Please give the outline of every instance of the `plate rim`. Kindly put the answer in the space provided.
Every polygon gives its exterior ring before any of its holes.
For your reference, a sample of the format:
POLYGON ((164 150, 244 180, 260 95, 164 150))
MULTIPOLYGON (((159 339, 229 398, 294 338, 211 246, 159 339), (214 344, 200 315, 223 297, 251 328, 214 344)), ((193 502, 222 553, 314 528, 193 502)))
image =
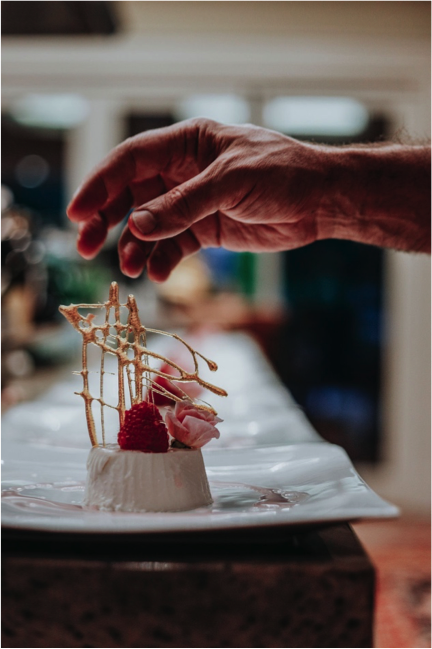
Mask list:
MULTIPOLYGON (((371 519, 375 520, 395 518, 400 514, 399 508, 381 497, 364 481, 355 468, 345 450, 338 445, 322 441, 288 444, 277 444, 244 448, 211 448, 204 450, 203 456, 216 454, 227 455, 244 452, 270 452, 276 449, 294 449, 298 447, 306 447, 331 448, 335 452, 342 455, 347 465, 354 473, 368 496, 376 499, 382 507, 374 512, 371 505, 351 507, 352 513, 342 510, 338 513, 333 511, 327 516, 319 516, 311 520, 291 520, 281 517, 270 521, 266 518, 257 516, 248 512, 243 512, 243 517, 227 521, 224 517, 202 518, 196 517, 195 521, 189 521, 186 530, 184 525, 172 523, 166 528, 156 527, 154 523, 147 529, 144 520, 136 527, 119 530, 111 527, 112 523, 70 528, 58 527, 51 518, 42 518, 36 522, 4 520, 2 507, 2 529, 59 534, 86 535, 130 535, 143 534, 147 536, 157 534, 165 535, 187 533, 209 533, 223 531, 235 531, 249 529, 283 527, 295 528, 371 519), (254 515, 254 521, 249 520, 254 515)), ((147 513, 120 512, 121 514, 135 518, 145 517, 147 513)), ((65 451, 70 454, 72 449, 63 449, 63 447, 50 447, 54 453, 65 451)), ((183 512, 166 512, 171 516, 188 514, 194 510, 183 512)), ((23 446, 32 447, 33 445, 14 443, 15 448, 23 446)), ((153 515, 164 516, 165 512, 147 512, 153 515)), ((117 512, 102 512, 110 516, 115 516, 117 512)), ((76 452, 83 453, 84 449, 73 449, 72 453, 76 452)), ((19 463, 17 459, 10 458, 9 463, 19 463)), ((9 481, 2 476, 2 486, 9 481)), ((214 467, 208 466, 209 472, 214 467)), ((33 462, 22 460, 28 464, 33 462)), ((213 481, 209 475, 209 483, 213 481)), ((8 461, 6 455, 4 462, 8 461)))

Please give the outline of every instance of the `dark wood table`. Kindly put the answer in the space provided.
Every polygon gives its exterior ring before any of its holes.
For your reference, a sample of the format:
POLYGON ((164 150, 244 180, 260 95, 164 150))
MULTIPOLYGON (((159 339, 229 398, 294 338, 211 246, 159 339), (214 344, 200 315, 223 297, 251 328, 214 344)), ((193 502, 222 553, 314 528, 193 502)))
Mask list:
POLYGON ((213 533, 90 535, 27 532, 9 529, 3 530, 3 647, 339 647, 372 647, 374 588, 374 569, 350 526, 345 523, 321 527, 297 529, 281 527, 213 533))

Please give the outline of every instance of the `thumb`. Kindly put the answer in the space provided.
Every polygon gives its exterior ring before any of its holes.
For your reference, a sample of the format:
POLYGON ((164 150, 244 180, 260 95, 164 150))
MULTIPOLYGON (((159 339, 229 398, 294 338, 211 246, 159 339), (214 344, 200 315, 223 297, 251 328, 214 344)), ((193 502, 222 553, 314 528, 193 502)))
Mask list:
POLYGON ((129 229, 138 239, 154 241, 175 236, 189 228, 192 224, 221 209, 230 202, 229 197, 223 195, 220 178, 211 166, 193 178, 179 185, 163 195, 135 209, 129 218, 129 229))

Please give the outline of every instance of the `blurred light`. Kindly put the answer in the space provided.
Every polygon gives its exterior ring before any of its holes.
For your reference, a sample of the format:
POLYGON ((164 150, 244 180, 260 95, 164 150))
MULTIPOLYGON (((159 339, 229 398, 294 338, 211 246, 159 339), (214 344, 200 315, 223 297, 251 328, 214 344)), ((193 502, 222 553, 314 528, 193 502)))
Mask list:
POLYGON ((13 202, 14 198, 12 191, 6 186, 2 184, 1 187, 1 211, 3 211, 7 209, 13 202))
POLYGON ((15 177, 22 186, 28 188, 35 188, 42 184, 45 181, 49 174, 50 168, 46 160, 40 156, 36 155, 28 155, 21 159, 16 166, 15 171, 15 177))
POLYGON ((18 252, 22 252, 28 249, 31 242, 31 235, 29 231, 20 230, 16 230, 10 238, 10 243, 13 249, 18 252))
POLYGON ((7 217, 9 216, 2 218, 1 225, 1 239, 2 241, 7 240, 9 239, 11 235, 15 228, 14 219, 13 217, 7 217))
POLYGON ((17 101, 13 106, 11 112, 12 117, 19 123, 27 126, 57 129, 66 129, 74 127, 81 123, 85 118, 88 112, 88 106, 87 102, 83 97, 73 94, 43 95, 45 94, 30 94, 17 101))
POLYGON ((2 268, 1 277, 1 293, 2 297, 3 295, 9 287, 11 282, 12 276, 12 275, 8 269, 4 268, 2 268))
POLYGON ((197 117, 203 117, 217 121, 226 124, 239 124, 247 122, 250 118, 250 110, 248 102, 244 99, 235 95, 195 95, 187 98, 179 103, 175 111, 175 115, 176 119, 181 120, 197 117))
POLYGON ((162 284, 158 284, 158 293, 162 298, 170 303, 180 305, 194 305, 205 300, 211 290, 211 280, 209 270, 200 255, 195 255, 182 260, 180 264, 175 268, 167 280, 162 284))
POLYGON ((344 97, 278 97, 266 103, 263 113, 264 126, 292 135, 305 136, 309 135, 336 136, 354 136, 362 133, 368 123, 369 115, 365 107, 359 102, 353 99, 344 97))
POLYGON ((45 247, 43 243, 39 241, 32 241, 25 252, 25 258, 28 263, 34 265, 40 263, 43 259, 45 255, 45 247))
POLYGON ((18 240, 23 237, 26 236, 29 231, 29 224, 28 220, 24 217, 17 214, 12 213, 3 217, 1 221, 1 239, 2 241, 11 239, 18 240))
POLYGON ((14 377, 21 378, 32 374, 34 370, 34 363, 32 358, 28 352, 24 350, 17 350, 10 352, 6 355, 5 364, 8 371, 14 377))
POLYGON ((260 426, 258 422, 256 421, 250 421, 247 425, 247 431, 251 436, 256 435, 260 432, 260 426))

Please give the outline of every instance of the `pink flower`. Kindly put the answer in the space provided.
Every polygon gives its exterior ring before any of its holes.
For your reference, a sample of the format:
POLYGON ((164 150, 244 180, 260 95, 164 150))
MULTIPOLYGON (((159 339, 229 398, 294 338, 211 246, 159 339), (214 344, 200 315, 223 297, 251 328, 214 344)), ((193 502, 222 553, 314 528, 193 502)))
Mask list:
POLYGON ((194 448, 201 448, 213 438, 219 438, 220 434, 216 427, 216 423, 224 421, 207 411, 199 409, 190 401, 177 402, 174 411, 169 410, 165 417, 165 422, 171 436, 184 445, 194 448))

